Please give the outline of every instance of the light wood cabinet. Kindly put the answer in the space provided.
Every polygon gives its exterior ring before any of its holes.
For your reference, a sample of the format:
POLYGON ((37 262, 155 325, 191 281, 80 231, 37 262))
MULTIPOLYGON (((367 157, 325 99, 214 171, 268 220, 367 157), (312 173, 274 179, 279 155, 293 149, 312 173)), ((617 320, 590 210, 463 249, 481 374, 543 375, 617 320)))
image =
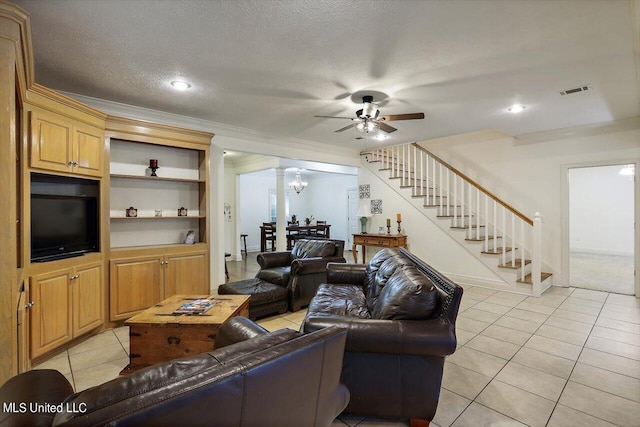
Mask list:
POLYGON ((110 317, 112 321, 126 319, 141 311, 146 309, 166 298, 176 294, 209 294, 208 265, 208 252, 204 250, 187 253, 162 253, 162 249, 141 249, 140 253, 156 252, 156 255, 144 255, 136 256, 134 251, 128 251, 128 257, 111 259, 110 264, 110 317))
POLYGON ((98 262, 68 269, 44 273, 30 278, 30 301, 29 317, 31 334, 30 341, 30 356, 34 358, 44 354, 80 335, 102 325, 103 320, 102 311, 102 263, 98 262))
POLYGON ((103 175, 104 132, 100 129, 73 121, 55 113, 38 110, 30 112, 30 166, 34 168, 60 172, 64 172, 99 177, 103 175))
POLYGON ((111 321, 125 319, 163 300, 163 290, 161 286, 161 280, 163 261, 163 255, 156 255, 119 259, 111 259, 110 264, 110 317, 111 321))
POLYGON ((102 263, 82 266, 75 269, 74 282, 72 288, 73 332, 74 336, 78 336, 93 329, 102 325, 103 319, 102 312, 103 288, 102 284, 103 278, 103 274, 102 263))
POLYGON ((165 256, 165 298, 177 294, 209 294, 209 285, 207 280, 207 252, 198 253, 181 255, 175 254, 165 256))

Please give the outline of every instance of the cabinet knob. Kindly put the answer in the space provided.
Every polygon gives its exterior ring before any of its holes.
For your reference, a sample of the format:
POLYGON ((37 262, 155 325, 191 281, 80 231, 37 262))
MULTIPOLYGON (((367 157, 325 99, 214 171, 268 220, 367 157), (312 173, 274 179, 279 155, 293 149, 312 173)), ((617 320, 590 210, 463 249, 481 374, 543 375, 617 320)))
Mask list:
POLYGON ((70 279, 71 280, 75 280, 79 278, 79 275, 73 275, 75 276, 71 276, 70 279))
POLYGON ((35 301, 32 301, 30 302, 25 305, 25 309, 28 309, 34 306, 35 305, 35 301))
POLYGON ((68 166, 73 166, 74 164, 74 162, 73 161, 69 161, 68 164, 68 166))

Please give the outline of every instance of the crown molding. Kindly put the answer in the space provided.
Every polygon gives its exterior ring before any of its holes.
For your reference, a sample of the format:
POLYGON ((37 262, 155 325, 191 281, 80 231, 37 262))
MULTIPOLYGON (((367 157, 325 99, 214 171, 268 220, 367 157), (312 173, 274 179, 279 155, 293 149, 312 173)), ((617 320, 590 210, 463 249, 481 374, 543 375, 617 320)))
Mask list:
POLYGON ((520 145, 545 142, 572 138, 585 137, 635 130, 640 128, 640 116, 613 121, 598 123, 574 127, 563 128, 524 134, 514 136, 514 141, 515 145, 520 145))
POLYGON ((274 146, 290 152, 295 151, 297 155, 302 151, 314 152, 332 156, 341 163, 359 164, 359 152, 357 148, 349 149, 296 138, 282 138, 265 135, 253 130, 232 126, 227 124, 170 113, 145 108, 87 96, 68 92, 60 92, 110 115, 128 117, 140 120, 164 123, 170 125, 195 129, 207 132, 216 133, 212 144, 227 149, 243 151, 232 145, 224 145, 225 142, 230 144, 234 142, 230 140, 222 142, 228 138, 245 142, 245 149, 250 146, 250 152, 267 155, 276 155, 273 151, 274 146))

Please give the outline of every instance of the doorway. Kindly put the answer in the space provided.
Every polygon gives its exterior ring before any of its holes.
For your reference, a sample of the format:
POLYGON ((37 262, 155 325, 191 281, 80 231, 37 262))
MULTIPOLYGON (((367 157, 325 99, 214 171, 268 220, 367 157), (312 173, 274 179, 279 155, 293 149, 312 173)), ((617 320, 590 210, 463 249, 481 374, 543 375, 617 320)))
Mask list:
POLYGON ((577 287, 633 295, 635 291, 635 231, 634 227, 635 211, 635 164, 618 164, 601 166, 575 167, 568 169, 569 226, 569 285, 577 287))

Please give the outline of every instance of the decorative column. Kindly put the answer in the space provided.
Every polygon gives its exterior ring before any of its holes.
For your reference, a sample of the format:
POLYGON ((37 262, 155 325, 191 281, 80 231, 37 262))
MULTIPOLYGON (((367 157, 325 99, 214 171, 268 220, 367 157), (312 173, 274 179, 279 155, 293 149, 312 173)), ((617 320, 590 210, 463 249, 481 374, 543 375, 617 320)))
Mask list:
POLYGON ((286 224, 285 187, 285 168, 278 167, 280 168, 276 168, 276 239, 276 251, 286 251, 287 239, 286 224))

